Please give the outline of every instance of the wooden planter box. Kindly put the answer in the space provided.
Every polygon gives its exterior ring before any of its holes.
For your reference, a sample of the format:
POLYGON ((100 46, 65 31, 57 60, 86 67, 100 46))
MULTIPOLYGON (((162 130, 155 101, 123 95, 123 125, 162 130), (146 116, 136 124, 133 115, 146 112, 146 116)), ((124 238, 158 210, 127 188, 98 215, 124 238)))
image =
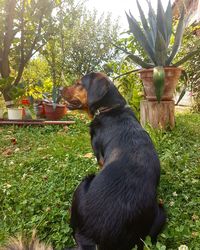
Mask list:
POLYGON ((159 104, 157 101, 153 101, 143 100, 140 104, 140 121, 143 127, 147 124, 149 124, 154 128, 158 128, 165 129, 169 127, 172 129, 175 125, 175 114, 174 116, 175 110, 175 106, 174 101, 161 101, 159 104))
POLYGON ((38 120, 6 120, 0 119, 0 125, 19 125, 23 126, 36 125, 42 126, 47 125, 68 125, 73 124, 76 122, 74 121, 54 121, 38 120))

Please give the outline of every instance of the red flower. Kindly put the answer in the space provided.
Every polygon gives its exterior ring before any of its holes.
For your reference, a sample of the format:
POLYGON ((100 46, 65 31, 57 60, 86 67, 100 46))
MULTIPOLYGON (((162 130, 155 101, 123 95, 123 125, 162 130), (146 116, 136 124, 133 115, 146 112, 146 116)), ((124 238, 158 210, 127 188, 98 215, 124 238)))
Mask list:
POLYGON ((30 105, 30 101, 28 99, 24 99, 20 102, 24 105, 30 106, 28 105, 30 105))

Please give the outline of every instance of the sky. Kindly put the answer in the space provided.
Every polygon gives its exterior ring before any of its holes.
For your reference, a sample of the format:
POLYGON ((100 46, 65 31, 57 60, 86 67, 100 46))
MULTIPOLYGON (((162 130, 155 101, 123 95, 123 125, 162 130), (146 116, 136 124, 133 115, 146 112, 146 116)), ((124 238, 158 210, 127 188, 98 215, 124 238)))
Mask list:
MULTIPOLYGON (((126 18, 125 11, 129 11, 130 10, 133 15, 137 17, 139 14, 137 10, 137 7, 136 0, 87 0, 86 5, 89 9, 97 9, 99 13, 104 13, 108 12, 112 13, 113 19, 115 19, 119 17, 120 25, 121 25, 123 29, 127 30, 128 28, 128 23, 126 18)), ((139 0, 139 2, 145 12, 147 12, 147 7, 146 0, 139 0)), ((156 9, 157 4, 157 0, 150 0, 153 7, 156 9)), ((162 0, 164 8, 165 8, 168 2, 167 0, 162 0)))

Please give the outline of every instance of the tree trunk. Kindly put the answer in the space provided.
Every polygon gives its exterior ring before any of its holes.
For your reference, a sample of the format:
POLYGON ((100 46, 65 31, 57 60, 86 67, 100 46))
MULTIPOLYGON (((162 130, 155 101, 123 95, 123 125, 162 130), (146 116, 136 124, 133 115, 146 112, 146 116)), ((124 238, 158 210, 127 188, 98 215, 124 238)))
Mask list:
POLYGON ((12 99, 8 93, 9 93, 9 90, 8 89, 4 89, 2 92, 6 107, 9 108, 14 106, 14 103, 12 99))
MULTIPOLYGON (((13 34, 13 22, 15 13, 16 1, 17 0, 8 0, 10 1, 6 1, 5 12, 6 12, 5 25, 5 33, 3 39, 3 47, 0 51, 0 55, 1 59, 0 64, 0 69, 1 77, 4 78, 8 78, 10 75, 10 69, 9 56, 11 44, 14 37, 13 34)), ((2 93, 5 101, 6 107, 10 107, 13 106, 12 98, 9 95, 9 89, 7 88, 3 89, 0 89, 0 90, 2 93)))
POLYGON ((10 0, 8 1, 7 1, 5 9, 6 13, 5 26, 5 34, 3 40, 3 48, 1 51, 1 67, 0 71, 1 71, 2 78, 6 78, 9 77, 10 73, 9 56, 10 49, 13 38, 13 22, 15 13, 16 1, 17 0, 10 0))

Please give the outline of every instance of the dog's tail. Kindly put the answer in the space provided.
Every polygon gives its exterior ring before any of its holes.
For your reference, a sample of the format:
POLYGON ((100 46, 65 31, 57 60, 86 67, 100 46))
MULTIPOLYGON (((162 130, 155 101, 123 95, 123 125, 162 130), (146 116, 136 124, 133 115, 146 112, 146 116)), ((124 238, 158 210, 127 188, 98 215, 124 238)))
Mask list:
POLYGON ((36 230, 33 230, 32 237, 31 239, 28 239, 28 237, 25 237, 21 235, 19 235, 16 237, 11 237, 6 244, 2 247, 0 247, 0 250, 53 250, 53 248, 51 246, 47 245, 46 244, 39 241, 36 236, 36 230))
POLYGON ((162 204, 158 204, 157 214, 155 218, 154 222, 152 226, 149 234, 151 238, 152 242, 152 243, 156 243, 158 234, 162 231, 166 222, 167 217, 163 206, 162 204))

